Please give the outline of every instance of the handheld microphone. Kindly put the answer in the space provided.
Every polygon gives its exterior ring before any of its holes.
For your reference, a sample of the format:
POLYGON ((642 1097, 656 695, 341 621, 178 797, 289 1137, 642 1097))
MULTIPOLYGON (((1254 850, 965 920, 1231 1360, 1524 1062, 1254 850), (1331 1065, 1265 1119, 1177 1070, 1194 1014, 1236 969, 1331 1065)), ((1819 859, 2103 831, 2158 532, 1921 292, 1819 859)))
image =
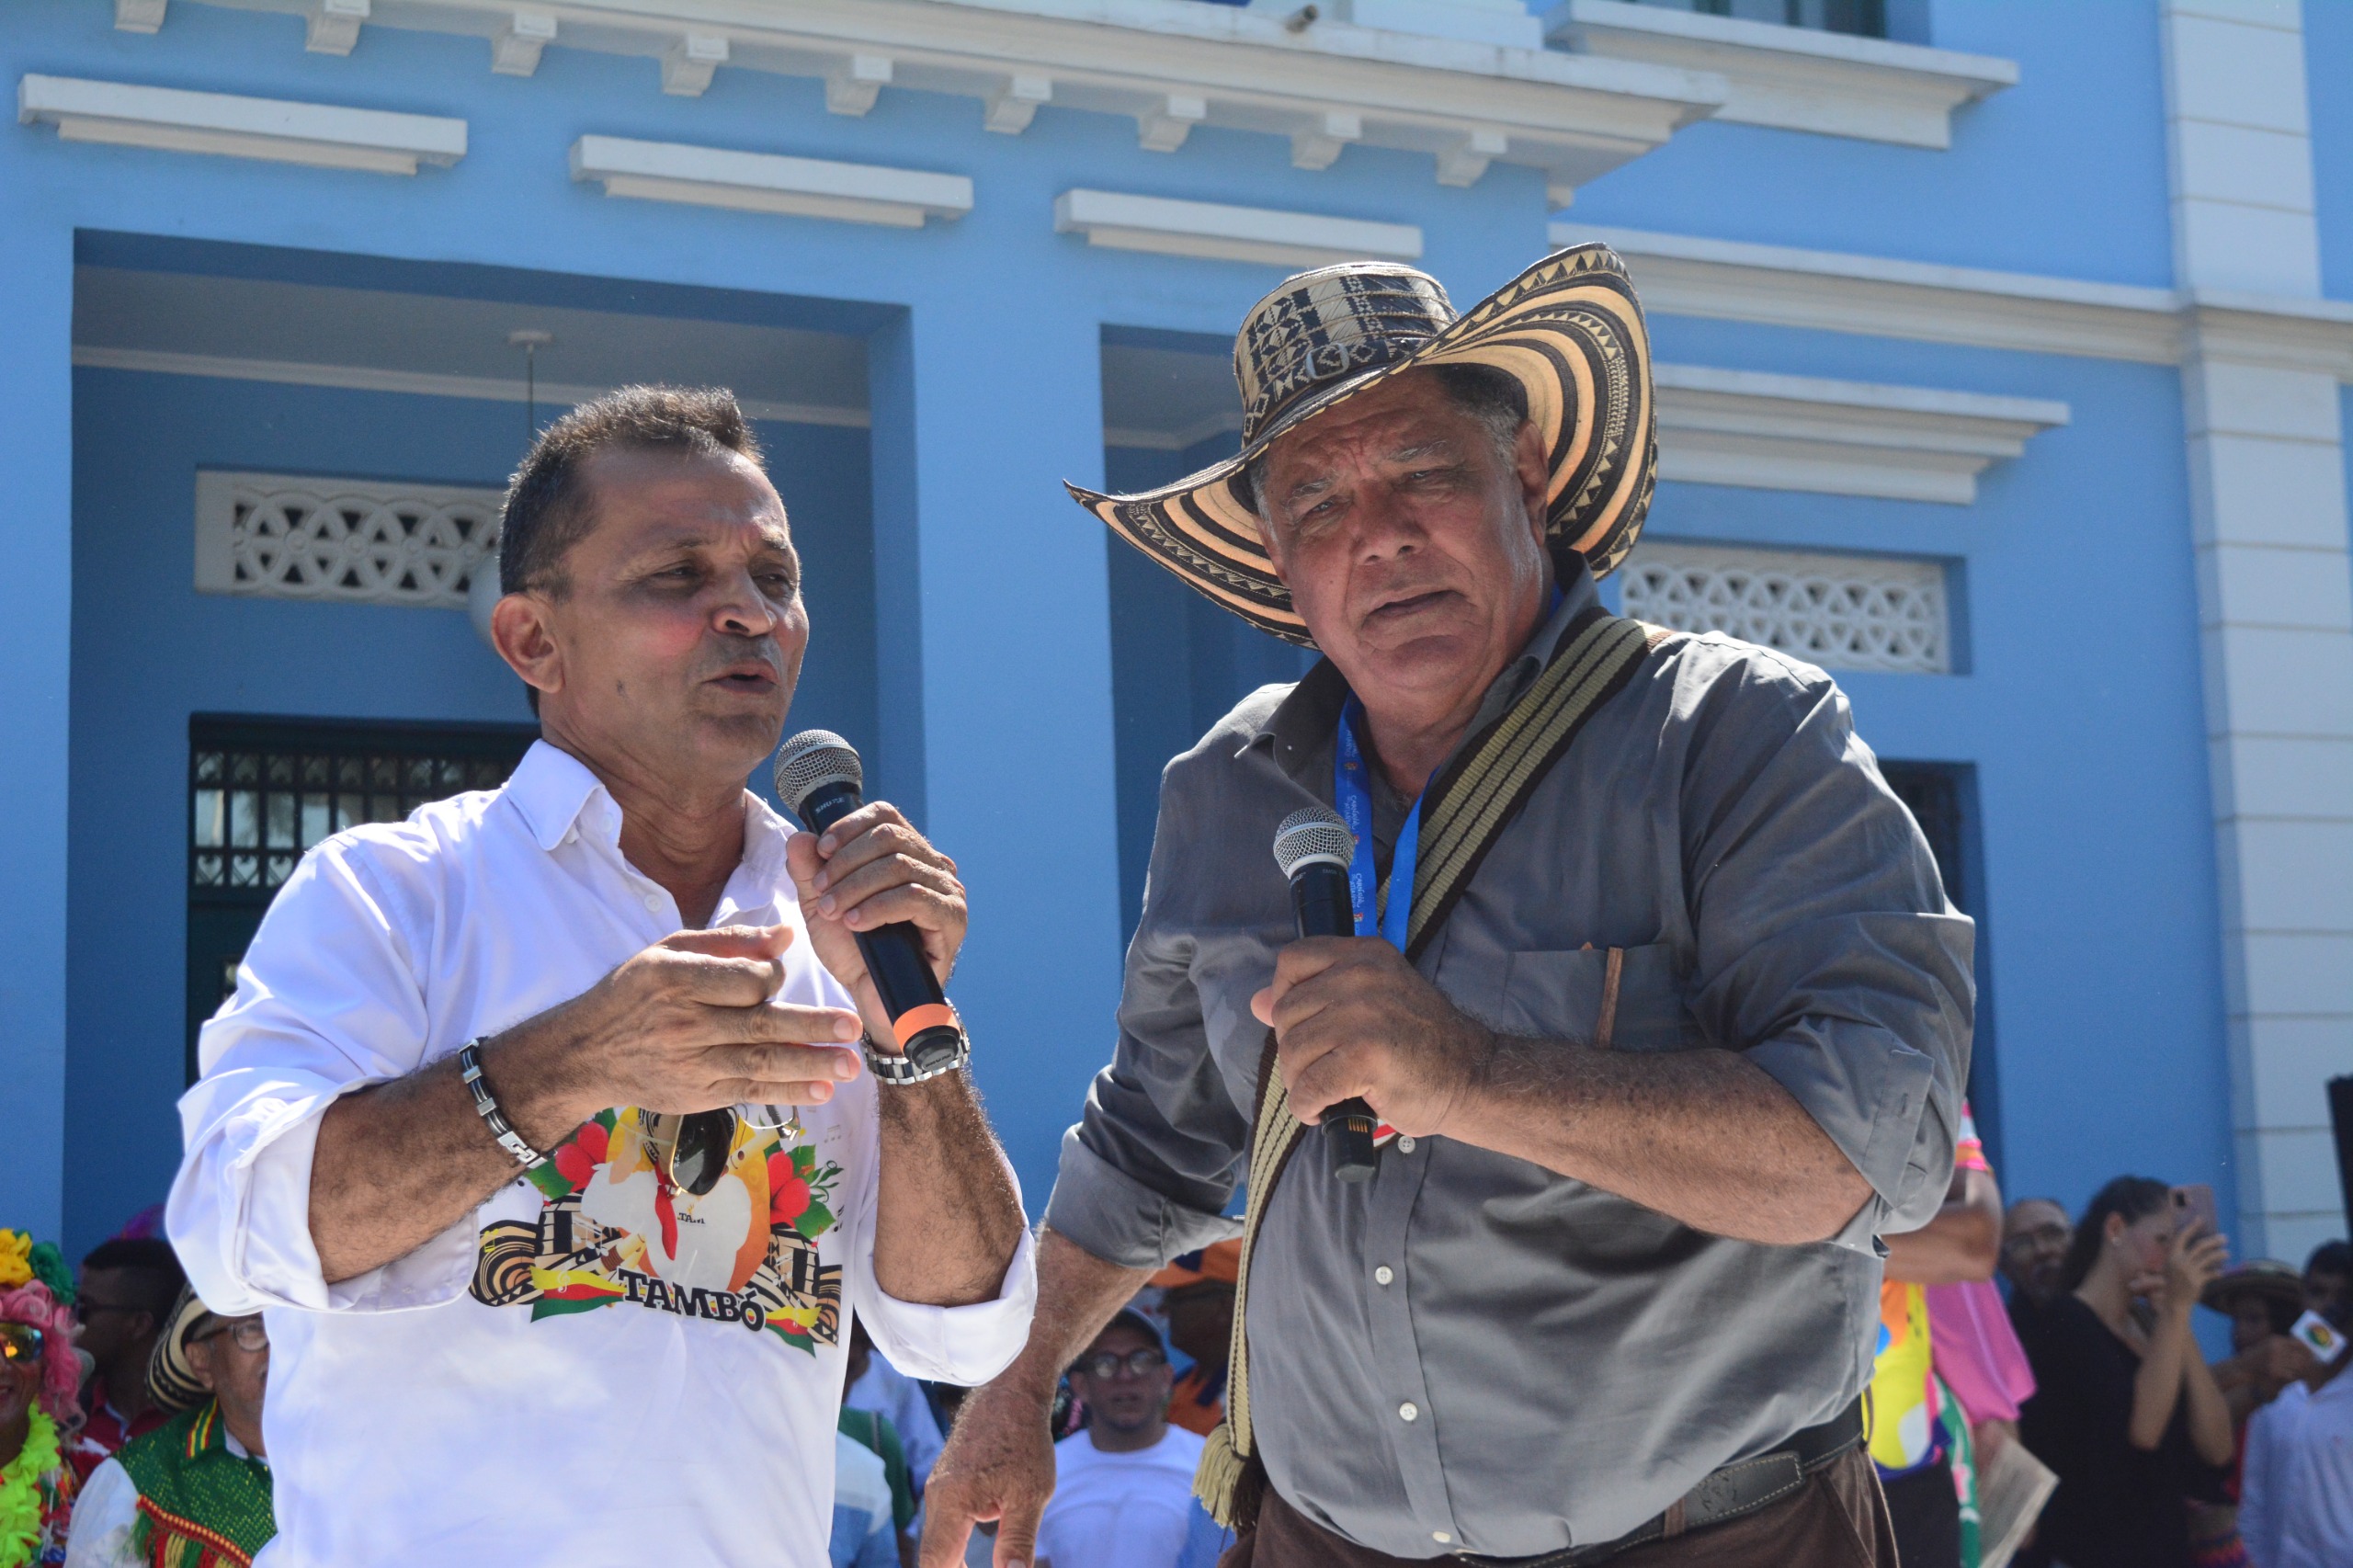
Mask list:
MULTIPOLYGON (((948 1002, 926 958, 919 932, 909 923, 896 922, 852 933, 908 1062, 922 1069, 954 1058, 963 1044, 961 1019, 948 1002)), ((821 835, 862 803, 862 764, 853 746, 835 733, 813 729, 794 735, 780 747, 775 766, 776 793, 808 828, 821 835)))
MULTIPOLYGON (((1356 840, 1341 817, 1328 807, 1305 807, 1282 820, 1273 841, 1274 857, 1290 884, 1298 937, 1353 936, 1355 926, 1347 873, 1356 840)), ((1336 1179, 1361 1183, 1377 1170, 1376 1115, 1362 1098, 1350 1097, 1325 1108, 1322 1122, 1336 1179)))

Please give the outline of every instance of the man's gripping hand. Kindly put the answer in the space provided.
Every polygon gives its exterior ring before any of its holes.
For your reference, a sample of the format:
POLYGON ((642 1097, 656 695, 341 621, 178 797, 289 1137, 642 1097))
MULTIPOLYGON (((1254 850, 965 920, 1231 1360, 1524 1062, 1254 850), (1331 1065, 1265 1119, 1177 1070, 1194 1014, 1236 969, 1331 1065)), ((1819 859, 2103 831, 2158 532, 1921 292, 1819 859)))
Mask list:
POLYGON ((1036 1539, 1042 1513, 1054 1490, 1056 1468, 1047 1414, 1035 1393, 1006 1383, 973 1390, 967 1397, 926 1487, 920 1568, 956 1568, 963 1562, 971 1531, 977 1523, 996 1520, 993 1568, 1025 1568, 1034 1559, 1036 1539))
POLYGON ((1252 997, 1253 1014, 1277 1032, 1278 1060, 1295 1115, 1312 1126, 1335 1101, 1359 1096, 1392 1128, 1416 1137, 1444 1131, 1449 1119, 1462 1113, 1495 1044, 1493 1033, 1458 1009, 1384 940, 1377 937, 1317 937, 1297 941, 1279 953, 1273 983, 1252 997))
POLYGON ((772 1000, 786 974, 781 959, 795 934, 782 926, 681 931, 631 957, 589 991, 499 1037, 489 1071, 499 1078, 499 1057, 520 1051, 538 1058, 532 1077, 555 1091, 552 1121, 527 1130, 551 1142, 598 1109, 619 1104, 680 1115, 741 1103, 812 1104, 830 1099, 836 1085, 862 1070, 857 1051, 844 1048, 858 1038, 858 1020, 843 1009, 784 1005, 772 1000))
POLYGON ((889 1020, 856 944, 856 933, 903 921, 917 930, 935 975, 945 986, 968 930, 967 896, 954 860, 935 847, 890 802, 866 802, 823 834, 796 833, 787 845, 788 861, 814 950, 828 971, 854 995, 879 1042, 893 1040, 889 1020))

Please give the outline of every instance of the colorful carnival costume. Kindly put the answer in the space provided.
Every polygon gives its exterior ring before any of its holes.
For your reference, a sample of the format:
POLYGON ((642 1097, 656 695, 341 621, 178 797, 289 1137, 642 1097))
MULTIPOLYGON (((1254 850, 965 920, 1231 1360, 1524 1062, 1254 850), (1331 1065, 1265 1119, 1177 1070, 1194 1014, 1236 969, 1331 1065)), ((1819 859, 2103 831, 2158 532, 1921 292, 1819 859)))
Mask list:
POLYGON ((73 1287, 55 1247, 34 1243, 27 1233, 0 1230, 0 1325, 17 1325, 31 1333, 11 1332, 3 1346, 10 1376, 23 1376, 17 1369, 37 1361, 40 1375, 26 1414, 27 1434, 16 1452, 0 1464, 0 1568, 63 1563, 75 1495, 74 1475, 63 1453, 81 1420, 76 1396, 81 1369, 74 1351, 73 1287))
POLYGON ((188 1360, 188 1346, 217 1320, 194 1295, 184 1291, 150 1362, 149 1392, 159 1407, 175 1413, 163 1426, 131 1441, 93 1471, 80 1497, 68 1568, 244 1568, 276 1533, 271 1474, 267 1460, 251 1452, 229 1432, 217 1398, 198 1380, 188 1360))

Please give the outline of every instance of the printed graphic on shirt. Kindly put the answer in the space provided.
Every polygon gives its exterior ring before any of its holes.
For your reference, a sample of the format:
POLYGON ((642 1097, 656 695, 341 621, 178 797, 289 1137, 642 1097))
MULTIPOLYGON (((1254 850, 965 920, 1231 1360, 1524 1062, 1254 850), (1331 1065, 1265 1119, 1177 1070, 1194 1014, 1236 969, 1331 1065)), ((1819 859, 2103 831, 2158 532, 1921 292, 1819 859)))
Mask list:
POLYGON ((776 1335, 810 1354, 838 1342, 842 1292, 841 1267, 823 1263, 817 1242, 836 1221, 831 1203, 842 1168, 802 1143, 788 1149, 777 1131, 738 1121, 725 1172, 700 1199, 675 1187, 642 1113, 632 1108, 598 1113, 526 1175, 547 1199, 537 1221, 498 1221, 483 1228, 471 1294, 490 1307, 530 1304, 533 1320, 610 1306, 631 1305, 776 1335))

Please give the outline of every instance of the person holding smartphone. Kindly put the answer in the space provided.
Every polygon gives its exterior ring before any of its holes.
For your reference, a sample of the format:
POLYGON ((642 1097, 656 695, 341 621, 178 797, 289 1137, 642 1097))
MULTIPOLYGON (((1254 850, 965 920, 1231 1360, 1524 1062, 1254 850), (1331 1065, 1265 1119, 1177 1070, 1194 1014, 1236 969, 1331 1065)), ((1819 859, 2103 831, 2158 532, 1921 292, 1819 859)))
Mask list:
POLYGON ((2232 1415, 2191 1331, 2191 1309, 2227 1260, 2227 1245, 2192 1200, 2177 1201, 2177 1190, 2148 1177, 2119 1176, 2098 1191, 2078 1223, 2061 1278, 2066 1291, 2054 1301, 2029 1349, 2039 1390, 2022 1409, 2020 1437, 2061 1479, 2040 1525, 2040 1546, 2070 1568, 2191 1568, 2188 1503, 2218 1502, 2234 1448, 2232 1415))

